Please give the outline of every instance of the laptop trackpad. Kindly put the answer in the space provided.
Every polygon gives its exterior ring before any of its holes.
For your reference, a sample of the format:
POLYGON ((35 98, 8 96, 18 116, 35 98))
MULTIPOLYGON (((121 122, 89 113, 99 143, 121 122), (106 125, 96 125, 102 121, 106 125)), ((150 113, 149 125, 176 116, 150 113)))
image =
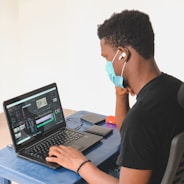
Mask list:
POLYGON ((72 144, 70 145, 68 145, 76 149, 81 150, 82 150, 83 146, 82 145, 72 144))

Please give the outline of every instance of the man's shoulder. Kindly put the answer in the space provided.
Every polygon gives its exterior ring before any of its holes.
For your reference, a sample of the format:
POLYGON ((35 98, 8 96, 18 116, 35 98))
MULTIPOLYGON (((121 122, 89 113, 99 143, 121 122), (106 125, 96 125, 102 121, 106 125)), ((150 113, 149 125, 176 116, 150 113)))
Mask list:
POLYGON ((179 85, 182 81, 178 78, 173 75, 172 75, 162 72, 161 77, 162 81, 163 80, 179 83, 179 85))

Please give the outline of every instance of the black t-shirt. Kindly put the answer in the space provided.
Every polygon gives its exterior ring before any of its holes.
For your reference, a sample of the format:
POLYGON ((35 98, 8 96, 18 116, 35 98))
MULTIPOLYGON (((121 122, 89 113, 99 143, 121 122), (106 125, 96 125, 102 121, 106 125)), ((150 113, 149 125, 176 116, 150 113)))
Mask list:
POLYGON ((179 88, 181 84, 181 81, 173 77, 166 74, 162 73, 159 77, 155 78, 143 87, 137 96, 137 100, 133 107, 129 111, 123 123, 121 130, 121 140, 120 154, 117 161, 117 164, 124 167, 145 170, 152 170, 152 176, 149 184, 159 184, 162 178, 167 164, 170 148, 171 141, 174 136, 180 132, 184 131, 184 111, 179 105, 177 101, 177 95, 179 88))

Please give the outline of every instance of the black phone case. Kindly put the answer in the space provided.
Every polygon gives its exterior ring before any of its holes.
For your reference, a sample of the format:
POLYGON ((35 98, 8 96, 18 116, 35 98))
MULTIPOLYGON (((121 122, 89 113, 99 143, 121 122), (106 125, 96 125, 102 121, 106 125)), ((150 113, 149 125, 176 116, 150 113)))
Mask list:
POLYGON ((103 122, 105 122, 105 117, 94 113, 89 113, 89 114, 82 116, 81 119, 82 120, 86 121, 92 124, 97 124, 103 122))
POLYGON ((98 135, 105 137, 109 135, 111 133, 112 133, 113 130, 110 128, 105 127, 96 125, 93 125, 93 126, 86 130, 86 132, 87 132, 98 135))

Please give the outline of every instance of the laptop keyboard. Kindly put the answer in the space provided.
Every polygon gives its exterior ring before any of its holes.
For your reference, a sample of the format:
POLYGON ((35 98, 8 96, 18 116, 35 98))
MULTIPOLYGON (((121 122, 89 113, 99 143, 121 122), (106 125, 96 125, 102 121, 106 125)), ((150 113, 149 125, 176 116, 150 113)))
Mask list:
POLYGON ((26 150, 26 154, 28 154, 34 157, 38 158, 45 159, 46 156, 48 156, 48 152, 50 147, 54 145, 59 145, 63 144, 66 145, 73 141, 78 139, 83 136, 83 134, 65 129, 66 130, 59 131, 55 134, 42 141, 26 150))

